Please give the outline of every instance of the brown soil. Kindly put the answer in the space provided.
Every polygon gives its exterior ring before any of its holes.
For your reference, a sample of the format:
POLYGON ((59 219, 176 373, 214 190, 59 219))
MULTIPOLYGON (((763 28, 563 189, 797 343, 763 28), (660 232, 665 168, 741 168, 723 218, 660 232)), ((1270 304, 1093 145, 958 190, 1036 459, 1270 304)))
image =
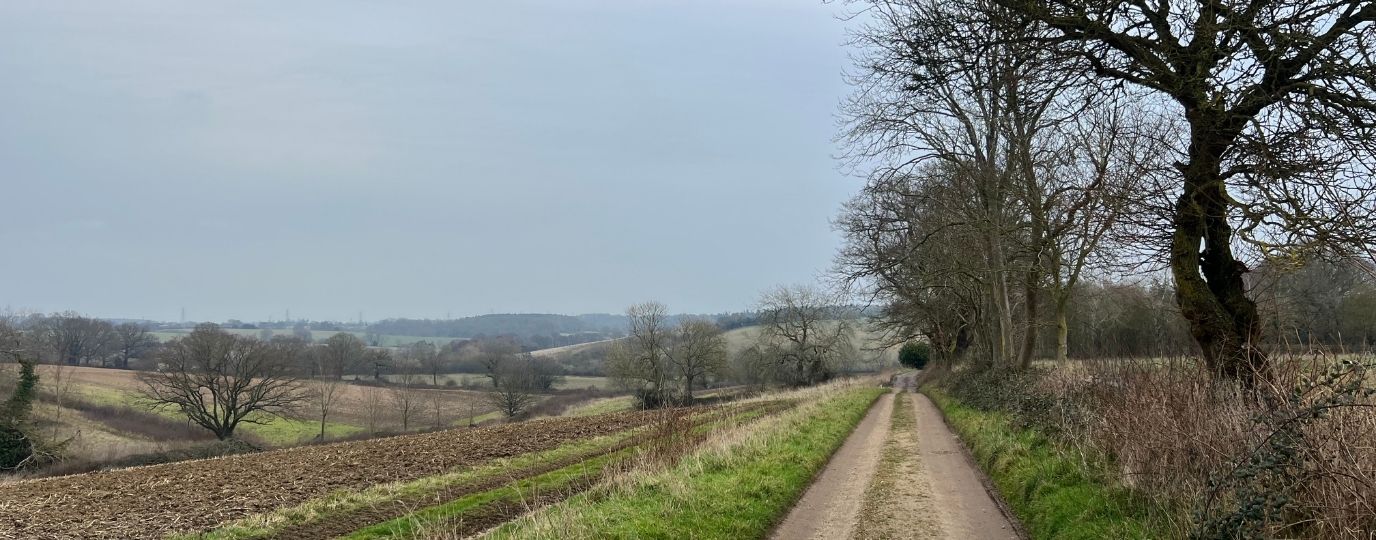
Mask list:
POLYGON ((656 413, 633 412, 587 418, 538 420, 522 423, 298 448, 222 458, 8 483, 0 494, 0 539, 158 538, 170 533, 206 530, 227 521, 306 501, 340 489, 357 489, 388 482, 413 480, 498 458, 551 449, 566 442, 609 434, 651 423, 656 413))

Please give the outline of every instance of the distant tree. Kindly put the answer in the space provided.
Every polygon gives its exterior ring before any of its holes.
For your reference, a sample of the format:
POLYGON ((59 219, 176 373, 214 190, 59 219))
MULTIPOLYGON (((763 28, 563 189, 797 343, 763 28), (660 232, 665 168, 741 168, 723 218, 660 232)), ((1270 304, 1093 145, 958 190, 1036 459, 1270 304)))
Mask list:
POLYGON ((711 321, 704 319, 690 319, 680 323, 674 330, 673 344, 668 355, 669 362, 674 367, 677 377, 683 384, 680 398, 683 403, 693 402, 693 389, 695 384, 703 382, 707 376, 719 373, 726 364, 727 352, 727 345, 720 328, 711 321))
POLYGON ((390 399, 401 421, 403 431, 409 431, 413 419, 422 406, 423 394, 415 385, 420 384, 420 378, 417 372, 419 368, 413 362, 407 361, 398 364, 393 386, 389 387, 390 399))
POLYGON ((109 322, 81 316, 72 311, 41 318, 32 325, 33 338, 52 354, 54 363, 64 363, 70 365, 81 365, 104 364, 111 353, 115 341, 114 328, 109 322))
POLYGON ((262 341, 269 341, 273 338, 275 333, 272 329, 268 328, 264 328, 259 331, 258 335, 258 339, 262 341))
POLYGON ((340 396, 342 388, 345 383, 340 379, 327 376, 322 376, 310 385, 310 395, 320 420, 320 431, 317 440, 324 441, 326 437, 327 420, 331 412, 335 410, 337 401, 340 396))
POLYGON ((313 342, 313 333, 311 329, 306 323, 298 322, 293 327, 293 336, 307 343, 313 342))
POLYGON ((900 364, 904 366, 916 369, 923 369, 929 360, 931 350, 929 345, 925 342, 909 341, 900 348, 898 356, 900 364))
POLYGON ((795 385, 811 385, 830 379, 835 373, 838 366, 854 353, 851 341, 854 329, 840 305, 840 298, 809 286, 779 287, 764 294, 760 300, 758 309, 762 325, 760 336, 761 347, 783 368, 783 372, 795 385))
POLYGON ((266 342, 281 354, 294 371, 305 378, 312 379, 317 377, 318 364, 309 342, 296 336, 284 335, 276 335, 266 342))
POLYGON ((377 348, 375 349, 367 349, 364 354, 364 364, 368 367, 372 369, 375 381, 380 381, 382 373, 390 368, 394 361, 392 354, 389 350, 377 348))
POLYGON ((428 341, 418 341, 410 345, 405 352, 405 356, 418 367, 431 375, 432 379, 432 385, 438 386, 438 377, 444 366, 443 357, 434 344, 428 341))
POLYGON ((186 337, 175 339, 160 351, 160 371, 140 373, 139 378, 143 385, 142 396, 153 409, 175 408, 194 423, 209 430, 222 440, 232 437, 236 428, 243 423, 266 423, 270 416, 281 416, 294 410, 307 396, 302 387, 291 375, 291 367, 283 350, 258 340, 233 335, 212 324, 201 324, 186 337))
POLYGON ((327 339, 316 353, 321 364, 320 374, 340 379, 347 373, 355 372, 362 363, 364 359, 365 346, 363 341, 353 334, 345 332, 339 332, 327 339))
POLYGON ((135 323, 123 323, 114 327, 116 367, 123 369, 128 369, 132 359, 141 359, 146 355, 156 349, 159 343, 156 337, 149 332, 147 326, 135 323))
POLYGON ((368 346, 374 347, 378 347, 382 346, 384 339, 383 334, 374 330, 370 329, 365 334, 365 340, 368 346))
POLYGON ((748 346, 735 353, 730 359, 729 372, 731 379, 756 391, 761 389, 772 382, 777 371, 777 364, 760 344, 756 343, 748 346))
POLYGON ((387 397, 383 388, 376 386, 368 386, 364 391, 363 397, 364 413, 367 428, 370 434, 376 435, 378 432, 385 414, 387 397))
POLYGON ((670 363, 666 352, 672 345, 672 332, 667 323, 667 307, 655 301, 632 305, 627 311, 630 324, 629 334, 626 338, 613 343, 607 358, 607 373, 633 391, 641 408, 657 408, 670 403, 670 386, 673 376, 673 367, 670 363))
POLYGON ((525 412, 536 400, 537 380, 538 376, 535 360, 528 354, 521 357, 513 357, 509 356, 495 364, 492 369, 493 389, 489 394, 489 402, 510 419, 525 412))

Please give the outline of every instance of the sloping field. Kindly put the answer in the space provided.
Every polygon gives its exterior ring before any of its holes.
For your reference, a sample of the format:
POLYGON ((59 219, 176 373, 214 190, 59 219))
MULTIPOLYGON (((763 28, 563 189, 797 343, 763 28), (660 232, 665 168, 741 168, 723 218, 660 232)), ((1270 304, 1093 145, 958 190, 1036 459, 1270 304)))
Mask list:
MULTIPOLYGON (((96 404, 143 408, 136 394, 142 386, 138 379, 138 372, 106 368, 41 365, 39 369, 40 385, 47 384, 60 376, 70 382, 72 397, 96 404)), ((372 414, 378 415, 378 430, 396 432, 402 431, 402 425, 387 389, 357 384, 345 384, 340 387, 327 424, 327 436, 336 437, 364 431, 372 414)), ((479 419, 490 418, 494 408, 481 392, 445 388, 441 389, 417 389, 414 396, 418 409, 407 422, 410 429, 443 427, 467 424, 471 416, 479 419), (437 409, 440 413, 438 419, 434 413, 437 409)), ((294 445, 314 438, 319 432, 319 421, 309 402, 304 402, 295 418, 275 418, 264 424, 243 424, 240 428, 244 433, 272 446, 294 445)), ((182 419, 176 411, 166 410, 162 413, 171 418, 182 419)))
POLYGON ((588 418, 553 418, 514 424, 306 447, 230 457, 8 483, 0 497, 0 538, 68 539, 123 538, 159 538, 169 534, 207 530, 225 522, 322 497, 337 490, 354 489, 436 475, 496 459, 549 450, 567 442, 607 435, 645 425, 655 420, 654 412, 631 412, 588 418))

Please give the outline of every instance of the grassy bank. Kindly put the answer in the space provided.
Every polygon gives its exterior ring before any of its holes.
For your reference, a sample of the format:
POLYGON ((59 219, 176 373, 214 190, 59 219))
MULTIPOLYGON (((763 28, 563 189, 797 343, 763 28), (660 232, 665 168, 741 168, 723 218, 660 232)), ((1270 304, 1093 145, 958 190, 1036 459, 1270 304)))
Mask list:
POLYGON ((1151 503, 1114 484, 1102 463, 1084 456, 1067 454, 1033 428, 1020 428, 1006 413, 978 410, 967 406, 940 390, 929 387, 923 390, 937 403, 951 426, 959 435, 1034 539, 1160 538, 1169 527, 1155 518, 1151 503))
POLYGON ((801 404, 789 411, 751 424, 714 433, 701 448, 667 469, 630 472, 616 477, 594 489, 493 531, 491 538, 747 538, 764 536, 782 518, 884 390, 856 385, 837 384, 793 393, 801 404))

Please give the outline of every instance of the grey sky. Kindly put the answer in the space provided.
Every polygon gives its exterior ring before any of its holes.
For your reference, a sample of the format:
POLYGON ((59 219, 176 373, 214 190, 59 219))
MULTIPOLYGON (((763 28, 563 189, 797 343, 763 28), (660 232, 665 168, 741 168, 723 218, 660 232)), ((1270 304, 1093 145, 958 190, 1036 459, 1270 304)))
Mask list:
POLYGON ((834 18, 839 8, 812 0, 392 2, 326 0, 231 2, 5 0, 0 3, 0 239, 0 307, 80 311, 99 316, 176 319, 181 306, 196 320, 265 319, 291 308, 294 316, 317 318, 443 317, 498 312, 614 312, 633 302, 656 298, 680 313, 744 309, 768 285, 811 280, 827 268, 838 241, 827 222, 857 183, 838 172, 833 160, 836 105, 845 93, 844 23, 834 18))

